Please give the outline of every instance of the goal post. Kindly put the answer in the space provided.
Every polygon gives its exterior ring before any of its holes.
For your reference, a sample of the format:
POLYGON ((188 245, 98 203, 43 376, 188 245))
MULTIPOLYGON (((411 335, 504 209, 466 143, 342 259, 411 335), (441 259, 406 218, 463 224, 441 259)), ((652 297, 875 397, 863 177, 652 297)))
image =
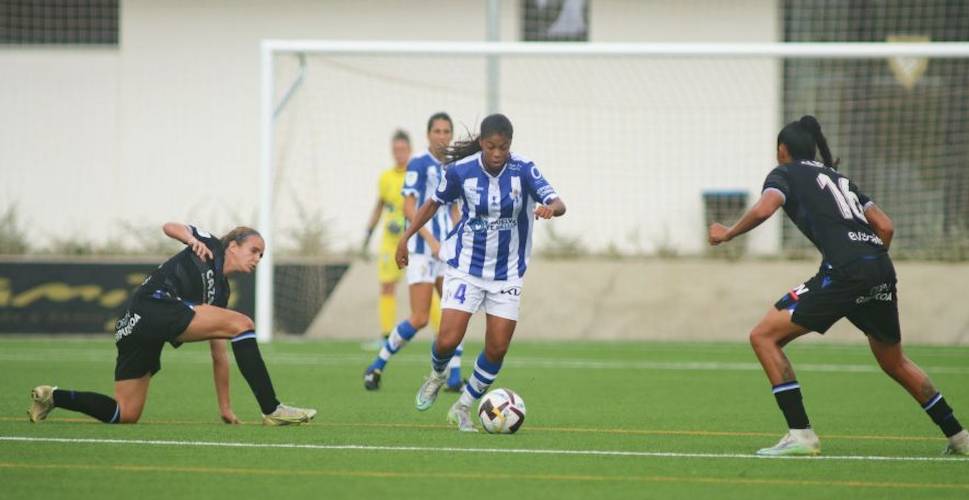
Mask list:
MULTIPOLYGON (((456 139, 473 129, 488 110, 487 57, 501 65, 498 111, 507 112, 516 126, 516 146, 542 166, 570 205, 570 220, 549 227, 589 252, 607 255, 690 255, 702 253, 703 193, 747 193, 753 198, 770 166, 774 138, 781 124, 803 114, 820 114, 836 155, 852 142, 840 137, 845 125, 823 115, 823 110, 847 107, 818 101, 817 89, 832 83, 819 71, 806 91, 788 88, 786 60, 969 60, 969 42, 893 43, 558 43, 266 40, 261 43, 261 130, 259 227, 268 245, 257 276, 256 307, 257 336, 263 342, 272 339, 274 306, 273 264, 280 248, 281 220, 305 209, 339 214, 326 223, 336 241, 350 240, 362 226, 360 208, 371 203, 376 172, 364 172, 349 164, 363 161, 377 169, 387 152, 369 138, 390 136, 392 123, 418 124, 436 110, 453 112, 456 139), (305 85, 277 118, 276 107, 285 90, 293 55, 309 59, 305 85), (325 169, 349 169, 337 194, 328 191, 334 182, 325 169), (283 127, 278 121, 295 107, 301 110, 283 127), (359 158, 363 148, 379 150, 375 157, 359 158), (403 110, 393 107, 399 99, 415 103, 403 110), (342 204, 352 205, 354 215, 343 217, 342 204), (297 208, 284 206, 280 201, 296 200, 297 208), (287 145, 285 156, 278 151, 281 142, 287 145), (357 137, 366 129, 367 142, 357 137), (290 178, 281 183, 282 170, 290 178)), ((940 181, 934 178, 920 183, 929 205, 913 206, 886 187, 887 200, 899 200, 900 223, 940 226, 909 245, 949 245, 952 238, 940 215, 923 216, 919 210, 935 210, 949 201, 937 201, 940 181)), ((778 254, 788 237, 777 222, 774 230, 761 233, 745 244, 755 254, 778 254)), ((933 156, 916 152, 906 175, 917 179, 933 156)), ((410 125, 416 152, 423 144, 421 125, 410 125)), ((848 173, 859 158, 843 156, 848 173)), ((906 180, 885 175, 875 185, 906 180)), ((888 111, 878 119, 897 120, 901 116, 888 111)), ((952 85, 932 80, 926 85, 952 85)))

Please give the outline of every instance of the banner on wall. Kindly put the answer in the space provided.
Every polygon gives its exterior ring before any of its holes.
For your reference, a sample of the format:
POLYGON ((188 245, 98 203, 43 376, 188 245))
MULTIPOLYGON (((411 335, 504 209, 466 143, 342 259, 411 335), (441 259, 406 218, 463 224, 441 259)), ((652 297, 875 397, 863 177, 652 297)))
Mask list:
MULTIPOLYGON (((115 323, 132 293, 157 265, 158 261, 117 263, 0 261, 0 333, 37 333, 41 334, 100 333, 113 334, 115 323)), ((346 271, 348 264, 277 264, 275 274, 277 327, 285 333, 302 334, 346 271)), ((229 278, 231 292, 229 307, 253 317, 255 308, 255 275, 239 274, 229 278)))

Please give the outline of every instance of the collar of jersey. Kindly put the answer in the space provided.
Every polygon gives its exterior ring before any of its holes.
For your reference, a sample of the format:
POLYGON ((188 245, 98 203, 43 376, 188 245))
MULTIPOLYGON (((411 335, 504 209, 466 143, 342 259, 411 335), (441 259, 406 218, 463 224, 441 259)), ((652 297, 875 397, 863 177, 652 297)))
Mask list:
POLYGON ((489 177, 497 179, 503 174, 506 169, 508 165, 508 161, 507 160, 501 169, 497 174, 493 175, 489 172, 484 164, 480 152, 477 159, 479 166, 483 173, 489 177))

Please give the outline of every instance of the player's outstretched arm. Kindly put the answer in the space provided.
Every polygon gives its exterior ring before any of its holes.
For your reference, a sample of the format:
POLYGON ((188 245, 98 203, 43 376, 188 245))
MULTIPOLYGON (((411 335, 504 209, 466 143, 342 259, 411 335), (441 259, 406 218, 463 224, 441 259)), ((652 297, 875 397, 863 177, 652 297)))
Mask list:
POLYGON ((894 234, 894 224, 890 217, 874 203, 869 203, 868 207, 865 209, 864 214, 871 227, 878 237, 882 240, 884 248, 887 250, 889 247, 894 234))
POLYGON ((231 408, 229 392, 229 362, 227 352, 227 341, 224 339, 214 339, 210 341, 210 348, 213 365, 213 374, 217 398, 221 416, 224 423, 231 424, 236 424, 240 423, 239 419, 235 415, 231 408))
POLYGON ((708 240, 711 245, 715 246, 728 241, 755 228, 772 216, 774 212, 784 204, 784 196, 774 190, 766 190, 755 204, 745 212, 739 221, 729 228, 719 223, 712 224, 709 229, 708 240))
POLYGON ((557 197, 552 200, 546 205, 538 205, 535 209, 535 218, 549 219, 553 217, 558 217, 564 215, 566 211, 566 206, 561 198, 557 197))
POLYGON ((441 205, 440 203, 433 199, 428 199, 421 207, 413 217, 410 225, 401 237, 396 252, 395 260, 399 268, 406 267, 408 262, 409 254, 407 247, 408 240, 424 226, 433 216, 441 205))
POLYGON ((163 231, 166 236, 179 241, 191 247, 194 253, 200 258, 204 260, 211 260, 213 257, 211 250, 202 242, 195 238, 190 227, 184 224, 172 222, 168 222, 163 225, 163 231))

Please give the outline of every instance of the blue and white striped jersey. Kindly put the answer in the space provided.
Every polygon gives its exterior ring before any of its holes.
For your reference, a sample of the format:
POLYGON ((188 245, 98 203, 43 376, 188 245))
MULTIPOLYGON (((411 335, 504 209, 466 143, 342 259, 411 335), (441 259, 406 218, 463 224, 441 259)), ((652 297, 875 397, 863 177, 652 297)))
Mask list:
POLYGON ((503 169, 496 177, 484 170, 479 153, 448 166, 445 177, 432 197, 440 203, 445 204, 462 199, 462 217, 448 238, 441 252, 441 259, 458 270, 480 278, 501 281, 524 277, 531 248, 531 236, 536 202, 547 204, 557 197, 555 190, 542 175, 533 162, 513 153, 503 169))
MULTIPOLYGON (((409 161, 401 194, 405 197, 412 196, 416 198, 418 209, 431 197, 442 178, 442 164, 426 149, 423 153, 416 155, 409 161)), ((439 242, 443 242, 453 226, 448 205, 444 203, 426 226, 439 242)), ((408 250, 412 253, 430 255, 431 251, 430 246, 419 234, 415 234, 408 242, 408 250)))

